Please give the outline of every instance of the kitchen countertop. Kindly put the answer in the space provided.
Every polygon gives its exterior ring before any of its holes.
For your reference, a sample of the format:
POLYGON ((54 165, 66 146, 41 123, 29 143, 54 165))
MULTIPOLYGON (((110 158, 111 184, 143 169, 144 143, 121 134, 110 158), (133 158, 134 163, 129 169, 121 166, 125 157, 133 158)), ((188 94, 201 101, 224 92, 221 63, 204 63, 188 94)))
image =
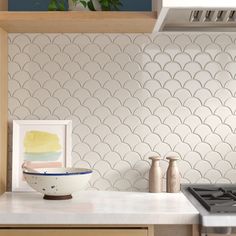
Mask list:
POLYGON ((199 220, 199 213, 185 196, 181 193, 159 193, 155 194, 151 193, 129 192, 90 191, 82 191, 75 196, 70 200, 57 201, 43 200, 41 194, 35 193, 5 193, 0 198, 0 225, 48 224, 58 225, 61 224, 83 225, 88 224, 137 224, 198 224, 199 220))

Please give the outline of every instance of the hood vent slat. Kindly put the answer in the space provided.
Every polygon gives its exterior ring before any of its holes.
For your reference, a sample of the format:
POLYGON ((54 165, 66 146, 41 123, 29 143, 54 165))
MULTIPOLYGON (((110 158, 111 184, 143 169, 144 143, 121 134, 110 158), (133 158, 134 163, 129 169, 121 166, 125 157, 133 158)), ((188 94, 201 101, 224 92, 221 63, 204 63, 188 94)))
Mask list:
POLYGON ((217 12, 217 14, 216 21, 219 22, 224 22, 224 21, 227 11, 225 11, 221 10, 217 12))
POLYGON ((204 21, 210 22, 211 20, 212 22, 212 18, 214 14, 214 11, 210 10, 207 10, 206 12, 204 21))
POLYGON ((228 22, 232 22, 235 21, 236 14, 235 10, 231 10, 233 11, 230 11, 229 18, 228 17, 228 22))
POLYGON ((199 22, 201 18, 203 11, 197 10, 193 11, 192 10, 190 18, 190 22, 199 22))

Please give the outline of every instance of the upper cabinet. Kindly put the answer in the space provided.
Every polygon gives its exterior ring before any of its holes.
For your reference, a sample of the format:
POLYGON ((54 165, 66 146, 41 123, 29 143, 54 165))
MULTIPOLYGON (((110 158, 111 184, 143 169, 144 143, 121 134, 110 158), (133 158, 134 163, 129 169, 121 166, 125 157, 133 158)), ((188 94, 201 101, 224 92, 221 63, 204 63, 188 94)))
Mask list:
POLYGON ((152 0, 121 0, 123 5, 120 9, 120 11, 46 11, 50 0, 8 0, 8 5, 6 0, 0 0, 0 2, 3 6, 0 13, 0 28, 1 28, 8 32, 21 33, 151 33, 153 30, 156 22, 157 16, 156 12, 151 12, 152 0), (8 11, 5 11, 7 4, 8 6, 8 11))

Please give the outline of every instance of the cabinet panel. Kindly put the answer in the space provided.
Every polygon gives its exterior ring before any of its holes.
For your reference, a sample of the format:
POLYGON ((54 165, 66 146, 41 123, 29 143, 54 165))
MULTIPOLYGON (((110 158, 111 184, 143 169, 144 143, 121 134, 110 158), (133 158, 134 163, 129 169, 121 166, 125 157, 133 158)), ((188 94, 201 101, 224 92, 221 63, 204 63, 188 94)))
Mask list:
POLYGON ((1 11, 5 11, 8 10, 8 0, 0 0, 0 9, 1 11))
POLYGON ((197 227, 194 226, 194 225, 158 225, 156 226, 155 227, 155 236, 200 236, 198 232, 197 234, 197 227), (193 226, 195 227, 193 229, 193 226))
POLYGON ((29 235, 38 236, 147 236, 147 234, 148 230, 146 229, 74 229, 41 229, 10 229, 3 229, 5 230, 0 230, 0 236, 25 236, 29 235))
POLYGON ((6 186, 7 166, 7 141, 8 109, 8 34, 4 30, 0 28, 0 194, 4 193, 6 190, 6 186))

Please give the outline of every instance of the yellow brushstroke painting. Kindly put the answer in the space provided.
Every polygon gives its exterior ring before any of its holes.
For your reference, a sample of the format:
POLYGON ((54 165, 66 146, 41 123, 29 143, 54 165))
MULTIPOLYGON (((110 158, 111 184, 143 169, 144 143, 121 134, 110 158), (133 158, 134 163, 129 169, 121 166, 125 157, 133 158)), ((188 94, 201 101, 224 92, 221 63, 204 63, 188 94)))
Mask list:
POLYGON ((60 142, 60 140, 57 134, 50 133, 45 131, 37 131, 34 130, 26 132, 24 139, 24 152, 25 160, 31 160, 31 161, 35 160, 40 161, 44 160, 50 161, 54 160, 54 161, 58 159, 61 153, 61 149, 62 149, 60 142))

